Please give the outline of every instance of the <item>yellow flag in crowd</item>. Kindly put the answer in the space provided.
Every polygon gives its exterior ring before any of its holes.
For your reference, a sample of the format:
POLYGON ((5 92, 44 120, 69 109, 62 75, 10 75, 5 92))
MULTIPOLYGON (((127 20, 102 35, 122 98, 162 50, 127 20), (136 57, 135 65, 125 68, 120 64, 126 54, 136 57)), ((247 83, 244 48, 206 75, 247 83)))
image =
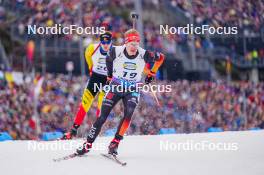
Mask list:
POLYGON ((5 72, 5 78, 8 83, 12 83, 14 81, 13 78, 12 73, 10 72, 5 72))

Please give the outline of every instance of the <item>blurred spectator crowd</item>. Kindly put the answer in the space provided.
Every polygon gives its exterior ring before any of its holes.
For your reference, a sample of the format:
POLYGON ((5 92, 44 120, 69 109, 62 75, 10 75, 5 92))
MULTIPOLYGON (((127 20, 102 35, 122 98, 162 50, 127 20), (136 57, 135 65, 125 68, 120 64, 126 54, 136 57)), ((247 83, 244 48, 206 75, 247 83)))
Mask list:
POLYGON ((256 49, 255 49, 246 53, 245 58, 245 59, 249 61, 253 61, 254 62, 256 60, 264 60, 264 48, 258 50, 256 49))
POLYGON ((194 14, 195 18, 195 22, 199 24, 205 24, 203 23, 211 24, 215 26, 239 26, 240 28, 247 27, 253 27, 257 30, 260 29, 261 25, 263 26, 264 20, 264 2, 261 0, 203 0, 187 1, 185 0, 171 0, 171 6, 178 7, 190 14, 194 14))
MULTIPOLYGON (((162 105, 158 106, 150 93, 143 93, 139 105, 134 113, 132 123, 127 134, 147 135, 152 134, 158 134, 161 128, 175 128, 178 133, 184 133, 207 132, 208 128, 213 127, 221 128, 225 131, 234 131, 258 128, 264 129, 264 83, 255 84, 248 82, 234 82, 230 84, 223 82, 191 82, 183 80, 174 82, 160 81, 156 83, 161 85, 170 84, 172 87, 172 92, 167 92, 157 93, 158 99, 162 105)), ((53 131, 67 131, 71 126, 76 112, 77 112, 80 99, 87 77, 81 77, 58 74, 46 74, 44 77, 42 87, 37 98, 34 93, 39 75, 33 80, 25 75, 22 82, 16 84, 17 78, 11 78, 6 75, 0 78, 0 131, 7 131, 15 139, 37 139, 36 129, 37 121, 33 116, 38 116, 42 132, 53 131)), ((120 101, 111 113, 101 133, 104 134, 106 130, 116 128, 123 114, 123 106, 120 101)), ((96 107, 97 105, 95 101, 84 122, 80 129, 79 136, 83 137, 95 119, 96 107)))
MULTIPOLYGON (((17 17, 17 23, 18 33, 21 35, 25 34, 27 25, 49 26, 49 27, 55 24, 62 24, 62 26, 66 26, 74 24, 79 26, 82 21, 83 27, 96 26, 109 26, 109 28, 113 33, 115 44, 119 44, 123 43, 123 33, 127 30, 132 27, 131 19, 124 13, 123 16, 113 14, 116 9, 113 8, 118 7, 119 10, 122 10, 126 13, 134 7, 134 0, 123 1, 117 0, 112 1, 106 0, 97 1, 93 0, 92 1, 78 0, 68 0, 64 1, 56 0, 47 1, 43 0, 38 1, 32 0, 11 0, 9 4, 11 9, 24 14, 17 17)), ((147 47, 160 51, 164 48, 168 53, 175 54, 176 43, 179 39, 178 36, 161 36, 157 27, 154 27, 153 23, 149 21, 144 21, 144 29, 145 43, 147 47)), ((61 36, 72 41, 77 41, 80 39, 76 33, 72 35, 61 36)), ((85 36, 84 43, 85 46, 95 39, 95 36, 85 36)))
MULTIPOLYGON (((131 28, 131 20, 128 16, 130 11, 134 8, 134 0, 128 0, 124 1, 116 0, 104 0, 98 1, 94 0, 90 1, 84 0, 49 0, 10 0, 8 9, 18 14, 15 25, 20 36, 25 34, 27 25, 52 26, 55 24, 62 24, 64 27, 72 24, 78 25, 82 23, 83 27, 108 25, 114 36, 116 45, 123 43, 123 34, 127 29, 131 28)), ((197 0, 193 1, 183 0, 169 0, 168 3, 173 7, 183 10, 187 16, 193 14, 196 25, 209 24, 216 27, 223 26, 237 26, 241 28, 249 27, 254 30, 258 31, 264 25, 264 2, 260 0, 239 1, 235 0, 197 0)), ((159 35, 159 28, 155 22, 150 20, 144 20, 144 39, 145 47, 153 50, 165 52, 181 59, 182 55, 179 52, 192 44, 190 36, 182 34, 168 35, 159 35)), ((214 48, 214 43, 207 38, 202 38, 199 36, 195 36, 195 48, 205 52, 210 49, 214 48)), ((154 7, 158 12, 162 5, 162 1, 158 0, 147 1, 143 0, 144 10, 154 7)), ((80 37, 77 34, 60 36, 67 40, 78 42, 80 37)), ((84 46, 95 40, 97 36, 85 36, 84 42, 84 46)), ((0 8, 0 21, 6 19, 5 14, 5 8, 0 8)), ((244 55, 248 61, 252 54, 244 55)))

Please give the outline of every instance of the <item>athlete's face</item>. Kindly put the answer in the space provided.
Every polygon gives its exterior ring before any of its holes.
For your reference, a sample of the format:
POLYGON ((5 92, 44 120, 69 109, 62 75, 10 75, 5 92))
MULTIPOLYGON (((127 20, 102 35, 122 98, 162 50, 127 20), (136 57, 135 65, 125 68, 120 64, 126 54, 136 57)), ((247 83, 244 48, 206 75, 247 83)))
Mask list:
POLYGON ((107 52, 107 50, 108 52, 111 46, 111 43, 101 43, 102 49, 107 52))
POLYGON ((139 45, 139 42, 129 42, 127 43, 126 44, 126 49, 129 55, 136 55, 139 45))

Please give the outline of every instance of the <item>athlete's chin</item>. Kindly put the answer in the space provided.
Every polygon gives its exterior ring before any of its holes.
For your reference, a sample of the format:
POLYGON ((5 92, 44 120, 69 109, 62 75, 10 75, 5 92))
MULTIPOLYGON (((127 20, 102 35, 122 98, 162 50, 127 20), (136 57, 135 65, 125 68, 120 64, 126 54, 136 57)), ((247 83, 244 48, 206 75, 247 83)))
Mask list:
POLYGON ((131 49, 130 52, 131 55, 136 55, 137 51, 137 49, 131 49))
POLYGON ((103 47, 104 52, 105 51, 108 51, 109 49, 109 47, 103 47))

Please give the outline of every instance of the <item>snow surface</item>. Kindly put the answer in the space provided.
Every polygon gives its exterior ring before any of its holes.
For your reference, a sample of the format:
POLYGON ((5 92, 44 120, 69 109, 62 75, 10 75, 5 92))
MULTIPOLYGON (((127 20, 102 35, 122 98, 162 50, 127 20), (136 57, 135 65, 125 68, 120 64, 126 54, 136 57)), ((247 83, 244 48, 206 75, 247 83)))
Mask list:
POLYGON ((54 147, 49 147, 46 145, 55 144, 63 145, 75 142, 82 143, 84 140, 66 141, 54 141, 50 142, 38 141, 8 141, 0 143, 0 174, 17 175, 46 175, 50 174, 63 175, 88 175, 92 174, 99 175, 103 174, 110 175, 122 174, 145 175, 169 174, 174 175, 264 175, 264 131, 246 131, 242 132, 230 132, 214 133, 192 134, 163 135, 153 136, 126 136, 120 145, 119 150, 119 158, 127 162, 127 166, 123 167, 101 156, 100 153, 104 153, 107 151, 100 148, 105 148, 112 138, 110 137, 99 137, 94 144, 94 149, 86 156, 58 162, 53 162, 52 158, 58 158, 74 152, 74 148, 71 150, 65 150, 54 147), (178 143, 188 143, 193 145, 206 142, 211 144, 216 143, 221 143, 230 144, 226 148, 230 150, 210 150, 209 148, 202 150, 187 150, 182 147, 178 146, 182 150, 177 150, 175 146, 178 143), (171 150, 166 150, 166 142, 170 146, 171 150), (33 145, 37 145, 38 150, 33 151, 33 145), (46 150, 42 150, 44 146, 47 146, 46 150))

